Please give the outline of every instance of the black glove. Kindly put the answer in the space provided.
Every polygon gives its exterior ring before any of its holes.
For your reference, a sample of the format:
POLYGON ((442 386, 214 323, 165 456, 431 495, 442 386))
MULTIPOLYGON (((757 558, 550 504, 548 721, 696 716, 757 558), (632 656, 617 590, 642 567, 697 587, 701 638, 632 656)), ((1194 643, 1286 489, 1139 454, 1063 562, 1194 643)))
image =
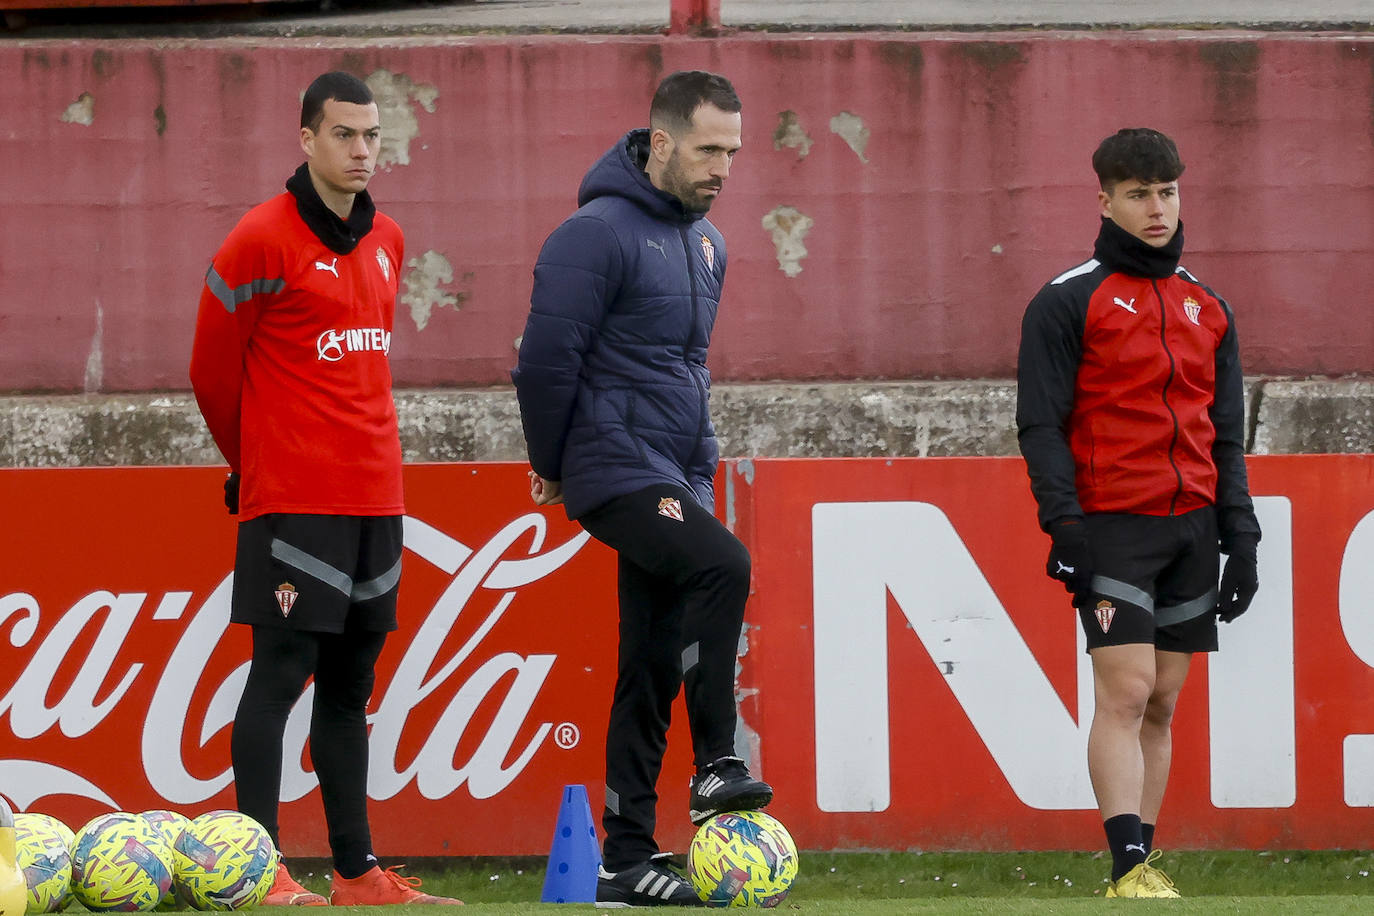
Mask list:
POLYGON ((1052 546, 1046 563, 1046 573, 1052 578, 1064 583, 1066 591, 1073 595, 1076 608, 1090 597, 1092 574, 1086 527, 1082 519, 1075 517, 1063 517, 1050 524, 1049 530, 1052 540, 1052 546))
POLYGON ((230 515, 238 514, 239 504, 240 476, 238 472, 230 472, 224 483, 224 502, 230 515))
POLYGON ((1229 623, 1246 611, 1258 589, 1257 558, 1257 541, 1247 536, 1236 539, 1226 560, 1220 583, 1218 602, 1215 611, 1220 621, 1229 623))

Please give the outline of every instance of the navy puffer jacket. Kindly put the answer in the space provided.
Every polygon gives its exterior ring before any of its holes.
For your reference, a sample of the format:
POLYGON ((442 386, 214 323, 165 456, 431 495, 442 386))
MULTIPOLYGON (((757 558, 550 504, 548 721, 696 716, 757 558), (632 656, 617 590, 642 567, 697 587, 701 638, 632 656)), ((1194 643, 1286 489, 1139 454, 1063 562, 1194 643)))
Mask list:
POLYGON ((710 378, 705 362, 726 268, 724 238, 703 215, 687 211, 675 197, 655 188, 644 171, 649 131, 636 129, 600 158, 585 176, 578 194, 579 209, 556 229, 545 242, 535 266, 531 308, 513 374, 531 466, 542 478, 561 481, 568 517, 578 517, 616 497, 664 482, 687 487, 708 511, 714 507, 713 483, 719 453, 708 410, 710 378))

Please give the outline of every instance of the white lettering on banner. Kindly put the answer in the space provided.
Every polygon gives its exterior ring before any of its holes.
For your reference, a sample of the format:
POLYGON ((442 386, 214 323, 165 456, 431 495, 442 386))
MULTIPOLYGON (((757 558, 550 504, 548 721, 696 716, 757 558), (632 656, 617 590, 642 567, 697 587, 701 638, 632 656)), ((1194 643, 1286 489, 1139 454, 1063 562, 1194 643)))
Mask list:
MULTIPOLYGON (((517 755, 514 747, 557 656, 500 652, 483 661, 461 684, 452 685, 452 698, 409 767, 398 768, 398 742, 409 715, 422 700, 439 690, 474 653, 514 600, 517 589, 556 572, 589 541, 585 531, 543 552, 547 524, 541 514, 531 513, 512 521, 477 551, 416 519, 405 517, 405 547, 455 577, 412 638, 371 723, 369 795, 379 800, 394 796, 413 778, 425 798, 443 798, 464 783, 479 800, 498 794, 523 771, 554 725, 540 722, 517 755), (445 637, 479 589, 500 593, 495 605, 461 648, 428 678, 445 637), (511 673, 515 674, 494 717, 470 758, 455 768, 455 755, 473 714, 511 673), (505 560, 504 552, 528 537, 527 557, 505 560)), ((148 595, 143 592, 114 594, 103 590, 87 594, 61 616, 0 699, 0 714, 8 712, 11 730, 18 739, 35 738, 59 724, 65 736, 78 737, 91 731, 123 701, 146 664, 129 664, 118 684, 97 702, 97 694, 110 676, 115 658, 128 647, 128 635, 148 595), (52 708, 45 705, 55 679, 87 625, 103 610, 109 612, 69 688, 52 708)), ((150 786, 170 803, 190 805, 220 792, 232 778, 229 768, 202 780, 189 773, 182 751, 184 731, 191 727, 191 705, 210 658, 228 626, 232 574, 217 586, 183 629, 154 688, 141 731, 141 758, 150 786)), ((49 761, 0 759, 0 787, 23 809, 44 796, 59 794, 90 798, 118 809, 120 803, 84 776, 49 761)), ((290 714, 285 740, 282 799, 290 802, 312 791, 318 780, 299 764, 308 739, 311 686, 290 714)), ((246 661, 215 686, 199 729, 199 747, 231 724, 249 667, 246 661)), ((0 626, 13 619, 8 640, 16 647, 26 646, 37 633, 41 605, 33 595, 18 592, 0 597, 0 626)), ((192 593, 167 591, 151 616, 156 620, 181 620, 192 593)))
MULTIPOLYGON (((1344 635, 1353 652, 1365 665, 1374 667, 1374 614, 1370 613, 1371 598, 1374 594, 1374 512, 1366 515, 1355 525, 1346 544, 1341 563, 1338 595, 1339 617, 1344 635)), ((1374 807, 1374 734, 1347 735, 1343 742, 1344 798, 1346 804, 1353 807, 1374 807)))
MULTIPOLYGON (((823 812, 886 810, 890 800, 890 771, 888 701, 887 596, 889 590, 936 663, 949 661, 941 672, 1019 798, 1032 807, 1050 809, 1089 808, 1095 806, 1086 766, 1086 734, 1068 713, 944 513, 928 502, 820 503, 812 508, 813 542, 817 803, 823 812)), ((1082 722, 1087 722, 1092 698, 1078 696, 1082 722)))
MULTIPOLYGON (((182 748, 184 726, 189 724, 193 691, 186 687, 197 683, 229 624, 232 573, 209 596, 183 632, 172 652, 150 702, 141 744, 145 773, 152 788, 167 801, 180 804, 197 802, 213 795, 229 784, 233 773, 228 769, 209 779, 197 779, 187 770, 182 755, 166 753, 168 747, 182 748)), ((201 724, 199 744, 202 748, 216 732, 231 724, 247 675, 248 665, 245 661, 216 688, 201 724)), ((179 600, 183 611, 191 593, 169 593, 160 606, 154 618, 180 617, 181 610, 175 610, 174 598, 179 600)), ((310 710, 309 701, 297 705, 296 710, 310 710)))
POLYGON ((426 559, 431 550, 439 568, 462 555, 462 567, 417 631, 399 664, 377 713, 371 717, 369 793, 378 800, 393 797, 413 778, 424 798, 444 797, 466 780, 473 798, 487 798, 500 792, 526 765, 553 725, 543 722, 510 767, 502 766, 556 656, 503 653, 485 661, 453 698, 415 759, 405 769, 398 769, 398 744, 408 711, 436 690, 475 649, 508 608, 518 587, 539 580, 563 565, 589 540, 584 531, 566 543, 538 556, 546 534, 546 521, 540 513, 529 513, 505 526, 485 546, 475 552, 420 521, 406 517, 405 543, 426 559), (476 706, 508 671, 517 676, 481 743, 465 766, 453 767, 457 744, 476 706), (472 635, 428 680, 425 676, 436 664, 437 649, 479 587, 506 591, 472 635), (506 549, 531 533, 530 559, 499 562, 506 549))
MULTIPOLYGON (((8 710, 13 734, 20 739, 36 738, 57 723, 66 737, 78 737, 91 731, 126 694, 143 665, 133 663, 101 703, 95 696, 110 674, 112 666, 145 599, 146 593, 113 594, 107 591, 96 591, 79 600, 59 619, 0 702, 0 716, 8 710), (81 633, 100 611, 109 612, 74 681, 55 706, 44 705, 60 663, 67 657, 81 633)), ((0 609, 9 608, 0 621, 21 609, 29 611, 28 627, 15 629, 11 640, 16 647, 26 645, 35 632, 40 608, 30 595, 10 595, 1 599, 0 609)))
MULTIPOLYGON (((817 802, 823 812, 884 811, 891 802, 888 697, 887 596, 890 592, 1017 796, 1028 806, 1048 810, 1096 808, 1086 767, 1086 737, 1093 707, 1091 670, 1078 627, 1077 717, 1070 715, 943 511, 927 502, 817 503, 812 510, 817 802)), ((1272 497, 1255 500, 1263 528, 1261 592, 1243 626, 1224 636, 1232 661, 1214 662, 1210 685, 1214 803, 1221 807, 1270 807, 1294 804, 1296 779, 1291 576, 1291 511, 1287 499, 1272 497)))
POLYGON ((1258 562, 1260 587, 1249 610, 1232 624, 1219 624, 1219 652, 1207 655, 1211 800, 1217 808, 1291 807, 1296 803, 1296 742, 1295 651, 1292 576, 1292 501, 1283 497, 1258 497, 1254 501, 1263 536, 1259 546, 1258 562))

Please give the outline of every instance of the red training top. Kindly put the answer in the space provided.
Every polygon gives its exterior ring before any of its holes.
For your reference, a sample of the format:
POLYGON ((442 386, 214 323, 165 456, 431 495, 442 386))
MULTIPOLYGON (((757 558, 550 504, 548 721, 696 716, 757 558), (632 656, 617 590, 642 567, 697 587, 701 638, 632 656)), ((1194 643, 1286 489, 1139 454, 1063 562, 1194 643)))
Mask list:
POLYGON ((403 514, 402 461, 388 358, 404 239, 396 222, 377 212, 371 229, 348 255, 339 255, 327 248, 301 218, 294 196, 287 191, 248 211, 214 257, 201 295, 190 368, 192 388, 213 438, 232 469, 241 474, 240 520, 270 513, 328 514, 377 516, 403 514))

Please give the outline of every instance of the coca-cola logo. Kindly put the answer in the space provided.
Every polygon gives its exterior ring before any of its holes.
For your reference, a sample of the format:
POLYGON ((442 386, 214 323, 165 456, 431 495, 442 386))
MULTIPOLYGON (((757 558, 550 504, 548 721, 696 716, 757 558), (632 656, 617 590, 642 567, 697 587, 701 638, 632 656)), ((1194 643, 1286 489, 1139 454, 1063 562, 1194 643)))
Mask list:
MULTIPOLYGON (((369 796, 378 800, 390 798, 412 783, 425 799, 443 798, 464 785, 474 798, 491 798, 511 784, 544 746, 564 747, 577 729, 572 723, 529 722, 535 702, 559 657, 552 653, 484 650, 486 637, 515 604, 521 589, 556 573, 588 542, 584 532, 558 544, 546 545, 547 521, 531 512, 511 521, 476 549, 417 518, 405 518, 404 539, 409 556, 424 561, 452 578, 417 627, 391 634, 390 640, 405 640, 403 652, 370 716, 369 796), (417 750, 402 761, 402 736, 415 707, 438 700, 443 708, 417 750), (485 731, 474 739, 469 730, 478 706, 496 712, 484 717, 485 731), (455 651, 443 648, 461 619, 466 637, 455 651)), ((246 659, 217 683, 205 683, 210 659, 229 627, 230 573, 191 613, 164 664, 129 638, 141 613, 159 621, 181 621, 191 608, 194 591, 167 591, 154 601, 148 592, 92 590, 63 610, 43 609, 35 595, 23 590, 0 596, 0 629, 15 648, 27 651, 0 703, 15 739, 36 739, 58 729, 68 739, 89 734, 116 713, 126 722, 136 716, 143 721, 136 741, 143 773, 154 792, 173 805, 195 805, 223 790, 233 778, 226 759, 221 772, 196 776, 180 751, 186 741, 198 748, 231 725, 249 666, 246 659), (57 614, 56 622, 38 638, 45 614, 57 614), (149 694, 146 709, 127 708, 149 694), (58 672, 75 670, 75 677, 58 680, 58 672), (194 709, 192 698, 210 696, 194 709)), ((124 786, 99 784, 99 769, 18 755, 0 760, 0 788, 22 810, 46 796, 70 795, 119 809, 124 786)), ((308 739, 309 693, 293 710, 286 732, 282 798, 289 802, 310 793, 318 781, 299 764, 308 739)))

